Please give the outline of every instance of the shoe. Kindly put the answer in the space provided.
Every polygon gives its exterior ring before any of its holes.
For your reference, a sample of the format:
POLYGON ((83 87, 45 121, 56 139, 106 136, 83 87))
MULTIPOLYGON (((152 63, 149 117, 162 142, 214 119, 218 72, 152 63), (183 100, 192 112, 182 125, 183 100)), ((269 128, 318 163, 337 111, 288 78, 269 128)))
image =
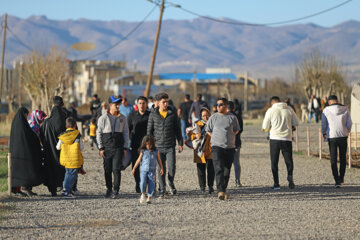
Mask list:
POLYGON ((146 202, 145 195, 146 194, 142 194, 140 198, 140 202, 141 204, 146 202))
POLYGON ((57 196, 57 192, 55 191, 56 192, 51 192, 51 195, 52 197, 56 197, 57 196))
POLYGON ((22 197, 28 197, 28 196, 25 192, 21 191, 16 192, 15 193, 14 192, 15 196, 22 197))
POLYGON ((68 194, 66 194, 65 193, 64 198, 70 199, 74 199, 77 197, 70 193, 68 194))
POLYGON ((31 197, 36 196, 38 195, 31 190, 24 190, 23 192, 28 196, 31 197))
POLYGON ((136 189, 136 193, 141 193, 141 190, 139 184, 136 184, 135 191, 136 189))
POLYGON ((152 203, 151 199, 152 198, 148 196, 147 200, 146 201, 147 204, 151 204, 152 203))
POLYGON ((114 191, 113 194, 112 198, 115 199, 119 198, 119 192, 118 191, 114 191))
POLYGON ((236 187, 242 187, 242 184, 241 184, 239 179, 238 179, 235 181, 236 187))
POLYGON ((224 193, 224 200, 228 200, 229 199, 229 195, 225 192, 224 193))
POLYGON ((290 189, 294 189, 295 187, 295 185, 293 181, 291 179, 289 182, 289 187, 290 189))
POLYGON ((335 184, 335 188, 340 188, 341 186, 341 184, 335 184))
POLYGON ((209 186, 208 191, 209 195, 210 194, 214 192, 214 188, 209 186))
POLYGON ((200 188, 200 194, 204 194, 205 192, 205 188, 200 188))
POLYGON ((158 197, 160 199, 161 199, 165 198, 165 196, 164 192, 159 192, 158 197))
POLYGON ((86 172, 82 167, 79 171, 79 172, 81 175, 85 175, 86 173, 86 172))
POLYGON ((66 189, 64 188, 63 188, 60 193, 63 195, 66 193, 66 189))
POLYGON ((279 190, 280 189, 280 185, 278 184, 274 184, 271 188, 274 190, 279 190))
POLYGON ((172 195, 176 195, 177 194, 177 190, 174 188, 170 190, 170 194, 172 195))
POLYGON ((72 194, 76 196, 80 195, 80 190, 79 192, 76 188, 76 190, 71 191, 72 194))
POLYGON ((225 193, 223 192, 218 192, 218 197, 220 200, 224 200, 225 198, 225 193))
POLYGON ((107 190, 105 196, 105 198, 110 198, 112 195, 112 191, 111 190, 107 190))

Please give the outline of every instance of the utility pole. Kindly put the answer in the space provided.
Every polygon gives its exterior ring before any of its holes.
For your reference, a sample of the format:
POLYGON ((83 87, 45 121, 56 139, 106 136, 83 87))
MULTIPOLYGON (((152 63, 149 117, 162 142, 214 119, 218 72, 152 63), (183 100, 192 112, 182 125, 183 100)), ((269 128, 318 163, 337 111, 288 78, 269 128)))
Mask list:
POLYGON ((156 56, 158 44, 158 41, 160 33, 162 20, 164 8, 165 0, 162 0, 160 7, 160 14, 157 29, 156 37, 155 39, 153 51, 151 64, 146 86, 144 94, 145 97, 148 97, 150 93, 150 90, 152 79, 154 67, 156 56))
POLYGON ((0 104, 1 102, 2 94, 2 90, 4 67, 5 48, 6 37, 7 21, 7 15, 5 12, 4 16, 4 20, 3 33, 3 37, 2 54, 1 70, 0 81, 0 104))

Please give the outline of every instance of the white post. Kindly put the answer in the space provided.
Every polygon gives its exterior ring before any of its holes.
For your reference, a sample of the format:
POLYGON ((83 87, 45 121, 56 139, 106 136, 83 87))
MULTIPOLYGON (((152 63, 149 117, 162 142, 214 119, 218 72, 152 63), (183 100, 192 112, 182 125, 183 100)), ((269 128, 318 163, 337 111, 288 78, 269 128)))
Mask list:
POLYGON ((296 133, 295 137, 296 145, 296 150, 298 153, 299 149, 299 142, 298 127, 300 126, 297 126, 296 129, 295 133, 296 133))
POLYGON ((319 128, 319 159, 322 159, 322 135, 321 128, 319 128))
POLYGON ((308 126, 307 128, 307 151, 309 157, 310 155, 310 130, 308 126))
POLYGON ((351 134, 349 134, 348 141, 348 155, 349 153, 348 162, 349 168, 353 167, 351 165, 352 160, 351 162, 352 155, 351 157, 351 134))
POLYGON ((11 174, 12 172, 12 166, 11 157, 11 153, 8 153, 8 195, 11 196, 12 184, 12 178, 11 180, 12 174, 11 174))

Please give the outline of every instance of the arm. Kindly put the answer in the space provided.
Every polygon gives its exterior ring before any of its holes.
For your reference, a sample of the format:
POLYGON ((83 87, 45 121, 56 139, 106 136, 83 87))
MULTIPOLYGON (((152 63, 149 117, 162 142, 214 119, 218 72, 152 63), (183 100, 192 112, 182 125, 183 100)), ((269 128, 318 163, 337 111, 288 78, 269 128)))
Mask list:
POLYGON ((322 112, 321 125, 321 131, 323 135, 325 141, 329 136, 328 135, 328 121, 325 114, 323 113, 322 112))
POLYGON ((128 129, 129 129, 129 133, 130 135, 133 129, 133 125, 132 121, 133 115, 134 114, 130 113, 127 119, 128 129))
POLYGON ((297 117, 295 112, 290 108, 290 109, 292 113, 292 124, 293 128, 294 126, 298 126, 299 124, 297 117))
POLYGON ((271 127, 270 114, 270 108, 266 113, 264 118, 262 126, 262 130, 266 132, 269 132, 271 127))
POLYGON ((233 127, 234 134, 237 135, 239 133, 240 129, 238 118, 235 116, 233 122, 234 122, 233 127))
POLYGON ((150 113, 148 121, 147 130, 147 135, 152 135, 153 137, 154 127, 154 118, 153 120, 154 113, 152 113, 154 112, 150 113))
POLYGON ((132 170, 132 175, 136 174, 135 173, 136 168, 138 167, 141 161, 143 154, 142 152, 141 152, 137 160, 136 161, 136 162, 132 170))
POLYGON ((163 174, 163 167, 162 162, 160 158, 160 154, 161 153, 157 152, 157 160, 160 167, 161 168, 160 173, 162 176, 163 174))
POLYGON ((346 127, 350 133, 351 130, 352 124, 352 122, 351 117, 349 111, 347 111, 346 127))
POLYGON ((125 121, 123 121, 124 123, 123 130, 124 146, 123 144, 124 149, 127 149, 128 148, 129 140, 129 130, 126 118, 125 117, 125 121))
POLYGON ((100 117, 98 121, 96 133, 96 138, 98 146, 99 149, 103 149, 102 137, 104 125, 105 118, 104 117, 100 117))
POLYGON ((181 131, 181 127, 179 123, 179 120, 176 114, 175 114, 174 118, 174 122, 175 132, 178 143, 179 146, 183 146, 183 139, 181 131))
POLYGON ((80 138, 79 142, 79 146, 81 151, 84 149, 84 145, 82 139, 80 138))
POLYGON ((180 110, 181 105, 178 109, 177 114, 179 118, 181 115, 181 108, 180 110))
POLYGON ((62 142, 63 141, 59 140, 56 146, 57 151, 58 150, 61 150, 61 146, 62 142))

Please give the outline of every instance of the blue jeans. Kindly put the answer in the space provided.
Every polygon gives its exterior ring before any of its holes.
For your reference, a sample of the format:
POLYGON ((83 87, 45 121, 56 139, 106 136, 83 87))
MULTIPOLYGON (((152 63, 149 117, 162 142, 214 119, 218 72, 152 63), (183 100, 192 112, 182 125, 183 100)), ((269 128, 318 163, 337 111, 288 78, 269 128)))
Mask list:
POLYGON ((152 171, 140 171, 140 189, 142 193, 146 192, 146 187, 148 187, 148 196, 151 197, 152 197, 155 189, 156 179, 156 171, 154 170, 152 171))
POLYGON ((314 122, 317 123, 318 121, 317 122, 317 117, 315 112, 310 112, 308 118, 308 123, 310 123, 312 118, 314 118, 314 122))
POLYGON ((78 175, 78 169, 73 169, 65 168, 65 175, 64 179, 63 186, 65 186, 66 194, 67 194, 71 193, 73 186, 77 179, 78 175))
POLYGON ((241 167, 240 164, 240 147, 236 148, 235 149, 234 159, 233 162, 235 174, 235 178, 236 180, 240 180, 241 167))
POLYGON ((186 134, 186 129, 189 125, 188 120, 186 120, 180 119, 181 127, 182 135, 185 140, 188 140, 189 138, 186 134))

